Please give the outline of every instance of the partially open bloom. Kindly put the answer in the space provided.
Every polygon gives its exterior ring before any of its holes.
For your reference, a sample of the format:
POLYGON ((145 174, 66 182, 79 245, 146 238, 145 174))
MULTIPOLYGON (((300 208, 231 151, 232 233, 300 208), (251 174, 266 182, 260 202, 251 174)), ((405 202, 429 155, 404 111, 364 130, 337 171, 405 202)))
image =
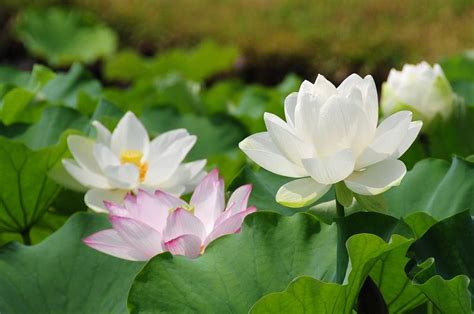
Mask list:
POLYGON ((251 185, 244 185, 235 190, 225 206, 224 183, 216 170, 212 170, 198 185, 191 198, 189 204, 179 198, 159 190, 152 194, 140 189, 136 195, 128 194, 121 205, 106 202, 110 214, 109 218, 112 224, 113 229, 100 231, 84 239, 87 245, 101 252, 121 258, 131 260, 147 260, 161 252, 168 251, 175 255, 184 255, 191 258, 199 256, 210 242, 221 236, 239 232, 245 216, 255 211, 255 207, 247 207, 248 200, 252 189, 251 185))
POLYGON ((92 122, 97 131, 97 141, 85 137, 74 135, 68 137, 68 146, 75 160, 67 159, 63 160, 64 167, 78 182, 89 189, 85 196, 85 203, 95 211, 107 212, 103 205, 104 200, 121 200, 130 191, 136 191, 140 188, 153 191, 159 189, 178 196, 186 192, 192 191, 196 185, 204 176, 203 168, 207 160, 202 160, 186 163, 181 163, 196 142, 196 136, 190 134, 184 129, 178 129, 163 133, 150 142, 147 131, 133 113, 127 112, 112 133, 97 121, 92 122))
POLYGON ((455 97, 451 87, 440 66, 436 63, 432 68, 427 62, 422 62, 416 65, 405 64, 400 72, 394 69, 390 71, 387 81, 382 86, 381 110, 385 116, 401 110, 409 110, 413 112, 416 118, 423 120, 426 124, 432 121, 438 114, 445 120, 451 115, 453 109, 455 97))
POLYGON ((264 169, 283 176, 299 178, 282 186, 276 196, 277 202, 290 207, 300 207, 313 203, 330 189, 331 185, 343 181, 350 190, 361 195, 374 195, 379 194, 400 183, 406 172, 406 167, 398 158, 411 146, 423 124, 419 121, 411 122, 412 114, 408 111, 401 111, 387 118, 378 125, 378 103, 376 87, 371 76, 362 77, 353 74, 336 87, 322 76, 318 76, 314 84, 307 81, 302 83, 299 92, 290 94, 285 100, 285 112, 286 122, 272 113, 265 113, 264 118, 267 131, 252 135, 242 141, 239 146, 248 156, 264 169))

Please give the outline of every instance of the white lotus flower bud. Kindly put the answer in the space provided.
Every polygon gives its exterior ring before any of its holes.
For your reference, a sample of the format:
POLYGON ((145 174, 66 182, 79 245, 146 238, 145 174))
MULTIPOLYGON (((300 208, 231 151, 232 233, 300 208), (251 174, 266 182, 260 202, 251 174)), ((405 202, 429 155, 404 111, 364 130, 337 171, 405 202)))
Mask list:
POLYGON ((455 95, 440 66, 436 63, 432 68, 427 62, 422 62, 417 65, 412 65, 408 64, 404 65, 402 71, 398 71, 393 68, 390 72, 387 81, 383 84, 382 88, 381 109, 385 117, 395 112, 403 110, 409 110, 413 112, 415 118, 421 119, 425 124, 429 124, 438 114, 445 120, 451 115, 453 108, 455 95))

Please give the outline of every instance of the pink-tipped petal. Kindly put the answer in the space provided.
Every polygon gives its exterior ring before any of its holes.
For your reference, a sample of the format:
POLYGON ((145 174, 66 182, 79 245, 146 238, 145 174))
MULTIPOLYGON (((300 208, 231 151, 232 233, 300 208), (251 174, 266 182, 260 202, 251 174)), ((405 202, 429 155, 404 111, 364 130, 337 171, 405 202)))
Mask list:
POLYGON ((97 212, 102 212, 107 213, 109 212, 104 203, 105 201, 117 204, 121 204, 122 203, 127 192, 126 190, 107 190, 95 189, 91 189, 87 191, 84 197, 84 201, 88 207, 97 212))
POLYGON ((128 210, 137 210, 137 198, 133 193, 129 192, 124 198, 123 202, 125 206, 128 210))
POLYGON ((123 259, 135 261, 145 261, 149 258, 147 254, 138 250, 134 247, 125 242, 116 231, 112 229, 108 229, 93 234, 83 239, 83 242, 88 246, 94 249, 103 253, 117 257, 123 259))
POLYGON ((131 218, 115 216, 111 216, 109 217, 113 227, 124 241, 146 255, 149 259, 150 258, 162 252, 163 252, 162 241, 162 234, 148 225, 131 218))
POLYGON ((179 207, 182 207, 186 205, 186 202, 185 202, 179 198, 169 193, 160 190, 156 190, 154 194, 160 206, 169 210, 171 209, 175 209, 179 207))
POLYGON ((206 176, 196 188, 191 198, 190 203, 195 209, 195 216, 199 218, 203 223, 207 233, 211 232, 214 226, 214 223, 217 218, 224 210, 225 203, 224 192, 224 184, 223 180, 219 178, 219 174, 217 169, 214 169, 208 174, 206 176))
POLYGON ((256 207, 249 207, 249 208, 234 215, 226 219, 216 226, 212 232, 208 236, 204 242, 204 247, 206 247, 209 243, 218 238, 224 235, 231 234, 239 232, 244 219, 248 215, 256 211, 256 207))
POLYGON ((202 241, 205 237, 206 233, 204 226, 199 219, 189 212, 182 208, 178 208, 169 215, 167 221, 166 227, 163 233, 164 243, 185 234, 191 234, 197 237, 202 241))
POLYGON ((130 199, 128 208, 130 208, 131 216, 139 221, 152 227, 161 233, 166 225, 166 221, 170 208, 168 202, 163 202, 159 197, 144 190, 139 190, 134 199, 130 199))
POLYGON ((250 184, 246 184, 236 189, 231 195, 227 204, 227 209, 225 210, 228 210, 233 214, 243 211, 247 208, 247 205, 250 194, 252 190, 252 185, 250 184))
POLYGON ((110 215, 117 216, 133 218, 132 211, 129 210, 122 205, 117 204, 112 202, 107 201, 103 201, 105 206, 108 210, 110 214, 110 215))
POLYGON ((130 218, 134 219, 153 228, 161 233, 166 225, 166 220, 170 211, 169 202, 165 201, 162 199, 144 190, 139 190, 136 196, 131 193, 126 195, 122 205, 117 204, 105 201, 104 203, 111 215, 130 218))
POLYGON ((195 258, 200 255, 201 247, 201 240, 194 235, 186 234, 169 241, 165 243, 165 246, 168 251, 174 255, 181 255, 185 256, 189 258, 195 258))

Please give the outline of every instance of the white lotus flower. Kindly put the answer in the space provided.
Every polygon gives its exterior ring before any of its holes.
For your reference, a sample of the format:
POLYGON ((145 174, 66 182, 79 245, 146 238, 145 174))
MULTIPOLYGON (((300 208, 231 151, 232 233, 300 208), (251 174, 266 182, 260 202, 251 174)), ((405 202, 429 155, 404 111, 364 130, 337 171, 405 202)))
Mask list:
POLYGON ((360 195, 374 195, 379 194, 400 183, 406 172, 406 167, 398 158, 411 146, 422 126, 422 121, 411 122, 412 114, 407 111, 401 111, 387 118, 377 128, 378 116, 378 102, 376 88, 372 77, 367 75, 364 79, 353 73, 338 88, 319 74, 314 84, 307 81, 302 83, 299 92, 290 94, 285 100, 285 112, 286 122, 272 113, 265 113, 264 120, 268 131, 252 135, 242 141, 239 146, 249 158, 265 169, 279 175, 296 178, 280 188, 276 196, 277 202, 290 207, 301 207, 313 203, 330 189, 331 185, 343 181, 350 190, 360 195))
POLYGON ((427 62, 422 62, 417 65, 412 65, 408 64, 404 65, 402 71, 398 71, 393 68, 390 72, 387 80, 383 85, 382 89, 381 108, 382 112, 386 116, 398 111, 407 109, 413 112, 416 118, 419 118, 428 124, 439 114, 443 119, 447 119, 451 115, 453 108, 455 95, 440 66, 436 63, 432 68, 427 62))
POLYGON ((196 136, 190 134, 184 129, 177 129, 163 133, 150 142, 147 131, 133 113, 127 112, 120 121, 112 134, 99 121, 94 121, 93 125, 97 131, 97 141, 82 136, 72 135, 68 137, 68 146, 75 160, 67 159, 63 160, 64 167, 78 182, 89 189, 85 196, 85 202, 92 209, 99 212, 107 212, 102 201, 120 202, 128 192, 140 189, 151 191, 159 189, 177 196, 192 191, 199 182, 205 175, 203 169, 207 160, 202 160, 186 163, 181 163, 196 142, 196 136))

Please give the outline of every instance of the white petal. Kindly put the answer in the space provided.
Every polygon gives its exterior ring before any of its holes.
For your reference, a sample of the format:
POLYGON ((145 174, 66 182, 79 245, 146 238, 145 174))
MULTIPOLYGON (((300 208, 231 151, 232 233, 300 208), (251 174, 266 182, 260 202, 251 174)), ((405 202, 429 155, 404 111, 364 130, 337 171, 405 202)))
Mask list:
POLYGON ((141 152, 145 155, 148 155, 149 143, 149 139, 147 131, 143 125, 132 112, 127 112, 122 118, 113 132, 111 138, 111 148, 114 153, 119 156, 125 151, 129 150, 133 150, 141 152))
POLYGON ((397 71, 397 70, 392 68, 389 73, 386 83, 388 84, 390 88, 395 89, 396 89, 400 86, 401 82, 401 71, 397 71))
POLYGON ((286 157, 291 161, 296 164, 301 165, 301 158, 309 158, 313 156, 312 147, 307 145, 303 142, 297 137, 286 123, 277 116, 273 114, 269 113, 265 113, 264 118, 265 124, 273 143, 278 147, 279 151, 283 152, 286 157))
POLYGON ((124 164, 122 165, 114 166, 110 166, 105 169, 105 174, 109 182, 115 187, 119 189, 126 189, 131 190, 137 188, 139 181, 139 170, 135 165, 131 164, 124 164))
POLYGON ((161 134, 150 142, 150 150, 148 160, 151 162, 157 157, 164 154, 171 148, 173 143, 185 137, 190 136, 186 129, 176 129, 161 134))
POLYGON ((102 172, 94 157, 93 153, 94 141, 85 137, 74 135, 70 135, 67 139, 68 146, 74 158, 77 162, 82 168, 94 173, 99 174, 102 172))
POLYGON ((299 97, 303 96, 305 94, 312 94, 313 92, 314 84, 308 81, 309 80, 304 80, 302 83, 298 92, 298 103, 299 101, 299 97))
POLYGON ((98 188, 107 189, 111 188, 110 184, 104 176, 96 174, 84 169, 79 167, 79 166, 74 160, 68 159, 64 159, 62 162, 65 168, 73 178, 83 185, 90 188, 98 188))
POLYGON ((363 96, 363 102, 365 107, 365 111, 368 117, 371 129, 375 129, 378 121, 378 98, 377 89, 374 81, 372 75, 368 75, 364 78, 364 82, 360 88, 363 96))
POLYGON ((209 243, 218 238, 224 235, 236 233, 240 231, 244 218, 248 215, 256 211, 256 207, 251 207, 247 209, 231 216, 223 221, 213 229, 206 239, 204 243, 205 248, 209 243))
POLYGON ((172 195, 176 196, 180 196, 186 193, 186 187, 183 185, 177 185, 175 186, 166 188, 162 190, 172 195))
POLYGON ((167 149, 165 154, 158 156, 154 156, 149 166, 145 180, 146 184, 153 186, 158 186, 169 179, 177 170, 179 166, 196 142, 197 138, 196 136, 186 136, 176 141, 167 149))
POLYGON ((400 145, 397 150, 395 155, 393 155, 393 158, 396 159, 402 156, 409 148, 413 143, 418 135, 421 129, 423 124, 422 121, 413 121, 415 122, 411 122, 407 132, 400 145))
POLYGON ((356 74, 352 74, 344 80, 337 89, 341 95, 348 95, 354 87, 361 91, 363 98, 363 106, 364 110, 367 115, 370 124, 368 125, 372 128, 375 128, 377 124, 378 118, 378 99, 376 86, 372 76, 368 75, 363 79, 358 75, 356 74))
POLYGON ((207 234, 211 232, 215 222, 218 217, 224 210, 225 203, 224 192, 224 184, 223 179, 219 178, 219 174, 216 168, 208 174, 196 188, 191 198, 190 203, 195 209, 195 216, 199 218, 204 225, 207 234))
MULTIPOLYGON (((197 185, 202 181, 206 174, 206 173, 203 169, 206 164, 207 160, 199 160, 195 161, 181 164, 173 175, 166 181, 162 182, 158 185, 153 186, 154 189, 159 189, 167 192, 177 196, 194 191, 197 185)), ((146 185, 149 183, 145 181, 146 185)))
POLYGON ((351 147, 353 139, 358 131, 359 116, 364 114, 360 107, 352 104, 346 97, 342 97, 338 95, 332 95, 329 99, 322 107, 320 111, 317 135, 315 142, 318 154, 326 155, 330 155, 339 150, 351 147))
POLYGON ((149 259, 148 255, 138 250, 134 247, 130 245, 122 239, 116 231, 112 229, 100 231, 82 240, 86 245, 94 249, 104 253, 110 255, 120 258, 133 261, 145 261, 149 259))
POLYGON ((197 237, 203 241, 205 237, 206 233, 204 226, 200 219, 195 216, 189 212, 182 208, 179 208, 174 211, 168 216, 166 226, 163 233, 163 240, 167 242, 183 235, 187 234, 191 234, 197 237))
POLYGON ((383 121, 378 127, 373 141, 360 156, 358 156, 356 164, 356 169, 361 169, 374 164, 383 160, 395 153, 406 135, 410 124, 412 114, 408 111, 401 111, 392 115, 383 121))
POLYGON ((352 148, 355 156, 358 156, 372 141, 375 135, 376 128, 376 124, 372 126, 369 121, 369 117, 365 111, 363 100, 363 96, 361 92, 358 88, 354 88, 349 92, 348 98, 352 106, 357 106, 361 109, 356 111, 358 112, 352 118, 357 125, 355 132, 355 134, 352 139, 352 148))
POLYGON ((384 192, 391 188, 391 187, 399 185, 406 172, 406 168, 403 162, 399 160, 385 160, 369 167, 363 171, 359 171, 355 172, 344 181, 348 188, 357 194, 366 195, 376 195, 384 192))
POLYGON ((314 86, 314 90, 317 95, 320 96, 322 102, 324 102, 328 100, 330 96, 331 96, 337 93, 337 90, 335 86, 322 75, 319 74, 315 82, 314 86))
POLYGON ((116 166, 120 165, 120 161, 118 157, 110 150, 110 148, 102 144, 98 143, 94 145, 93 149, 93 153, 94 157, 98 164, 102 172, 104 172, 108 167, 112 166, 116 166))
POLYGON ((346 149, 339 151, 329 157, 314 158, 302 160, 305 168, 313 179, 322 184, 333 184, 343 180, 353 172, 355 162, 352 151, 351 149, 346 149))
POLYGON ((299 138, 308 143, 313 143, 313 136, 318 126, 318 119, 320 110, 322 105, 324 104, 318 95, 310 94, 298 94, 298 102, 295 109, 295 131, 299 138))
POLYGON ((91 189, 85 194, 84 199, 85 204, 95 212, 102 212, 107 213, 109 212, 104 203, 106 201, 119 204, 123 202, 124 199, 128 192, 127 190, 111 190, 91 189))
POLYGON ((292 127, 296 126, 295 125, 295 111, 297 103, 298 94, 297 92, 293 92, 286 97, 284 101, 284 106, 286 122, 292 127))
POLYGON ((297 165, 288 160, 278 149, 272 141, 268 132, 263 132, 251 135, 239 143, 239 147, 247 156, 264 169, 282 176, 295 177, 301 177, 307 175, 303 167, 297 165))
POLYGON ((315 181, 311 178, 303 178, 301 179, 293 180, 280 187, 277 193, 276 197, 276 201, 281 204, 288 207, 297 208, 303 207, 311 204, 317 201, 321 197, 330 189, 331 185, 327 185, 321 184, 315 181))
POLYGON ((201 241, 197 236, 186 234, 188 235, 183 235, 179 237, 165 243, 166 248, 171 254, 185 256, 189 258, 195 258, 200 255, 201 247, 201 241))
MULTIPOLYGON (((48 173, 48 177, 50 178, 60 185, 67 189, 81 193, 85 193, 88 189, 88 188, 77 181, 66 169, 62 164, 58 164, 52 168, 48 173)), ((76 161, 68 160, 73 162, 73 164, 77 165, 76 161)))
POLYGON ((113 227, 124 241, 146 255, 150 258, 162 252, 163 252, 162 241, 162 237, 161 233, 151 227, 136 220, 129 218, 117 216, 108 216, 111 222, 113 227))
POLYGON ((339 94, 347 96, 354 87, 359 87, 363 83, 363 79, 357 74, 354 73, 349 76, 337 87, 337 92, 338 90, 339 94))
POLYGON ((97 142, 105 145, 108 146, 110 145, 111 133, 109 130, 98 121, 93 121, 92 124, 95 128, 97 133, 97 142))

